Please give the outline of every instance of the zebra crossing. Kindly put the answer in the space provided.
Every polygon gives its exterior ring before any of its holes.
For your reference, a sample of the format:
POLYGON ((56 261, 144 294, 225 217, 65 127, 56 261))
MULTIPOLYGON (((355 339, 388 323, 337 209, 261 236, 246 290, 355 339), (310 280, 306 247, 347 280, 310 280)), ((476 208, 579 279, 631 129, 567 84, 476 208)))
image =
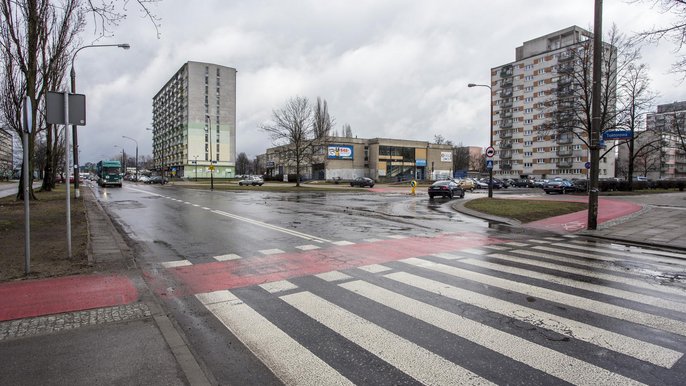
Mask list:
POLYGON ((401 259, 263 283, 194 294, 196 299, 210 312, 285 384, 311 385, 348 384, 577 384, 592 385, 681 384, 686 376, 686 286, 686 255, 609 245, 578 238, 557 238, 519 240, 401 259), (673 277, 668 282, 660 277, 673 277))

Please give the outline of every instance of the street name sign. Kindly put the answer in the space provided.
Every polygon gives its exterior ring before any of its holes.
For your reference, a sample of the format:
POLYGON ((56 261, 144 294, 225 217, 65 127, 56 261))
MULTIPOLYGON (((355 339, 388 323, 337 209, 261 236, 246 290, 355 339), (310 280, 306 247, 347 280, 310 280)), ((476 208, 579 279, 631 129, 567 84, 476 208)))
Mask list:
POLYGON ((605 131, 602 136, 604 140, 624 139, 628 139, 632 138, 632 132, 628 130, 611 130, 609 131, 605 131))

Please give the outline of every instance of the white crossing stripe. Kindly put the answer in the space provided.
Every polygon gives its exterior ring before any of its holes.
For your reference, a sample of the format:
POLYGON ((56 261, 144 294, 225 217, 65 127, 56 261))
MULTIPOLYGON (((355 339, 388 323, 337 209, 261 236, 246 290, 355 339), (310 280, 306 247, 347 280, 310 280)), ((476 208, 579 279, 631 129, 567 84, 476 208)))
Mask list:
MULTIPOLYGON (((586 266, 592 269, 583 269, 545 262, 541 262, 530 259, 520 258, 512 256, 506 258, 511 261, 523 262, 524 263, 557 270, 596 278, 604 280, 613 281, 647 289, 668 293, 682 295, 686 294, 683 290, 678 289, 657 284, 621 276, 601 273, 594 271, 593 268, 598 269, 610 270, 616 272, 627 272, 625 268, 611 266, 607 264, 584 261, 573 261, 577 264, 586 266)), ((528 250, 518 250, 516 251, 510 251, 528 256, 539 257, 562 262, 569 262, 570 260, 558 255, 528 250)), ((501 257, 502 255, 496 254, 492 254, 493 257, 501 257)))
POLYGON ((391 235, 389 236, 388 237, 388 238, 397 239, 404 239, 409 237, 405 235, 391 235))
POLYGON ((664 367, 670 368, 682 357, 682 353, 645 342, 580 322, 523 306, 457 287, 447 285, 443 283, 404 272, 386 274, 385 277, 440 295, 466 303, 528 323, 551 330, 563 335, 580 340, 645 361, 664 367))
POLYGON ((492 384, 476 374, 453 363, 399 336, 308 292, 299 293, 282 296, 282 300, 329 328, 419 381, 426 384, 439 384, 443 385, 456 384, 492 384))
POLYGON ((273 294, 276 293, 299 288, 298 286, 290 282, 285 280, 273 282, 261 284, 260 287, 273 294))
POLYGON ((303 245, 301 246, 297 246, 294 248, 304 251, 306 251, 320 249, 320 247, 319 246, 311 245, 303 245))
POLYGON ((484 248, 485 248, 502 251, 506 251, 512 249, 512 247, 503 246, 501 245, 485 245, 481 247, 484 248))
POLYGON ((640 383, 607 370, 539 345, 433 306, 362 281, 355 281, 342 284, 340 286, 370 299, 468 340, 566 381, 580 384, 627 385, 640 383))
POLYGON ((550 244, 550 242, 545 240, 531 239, 526 241, 540 244, 550 244))
POLYGON ((474 254, 481 255, 488 253, 490 252, 475 248, 468 248, 470 249, 465 249, 461 250, 461 252, 474 254))
POLYGON ((378 264, 372 264, 370 265, 357 267, 360 269, 371 273, 376 273, 385 272, 391 270, 392 270, 392 268, 378 264))
POLYGON ((332 242, 332 244, 340 246, 354 245, 356 243, 352 242, 343 240, 344 241, 338 241, 332 242))
POLYGON ((203 210, 212 210, 210 208, 206 207, 202 207, 203 210))
POLYGON ((490 286, 503 289, 507 291, 519 292, 523 294, 585 310, 610 317, 624 320, 674 333, 679 335, 686 336, 686 324, 682 322, 663 317, 610 304, 536 286, 504 279, 464 269, 436 263, 426 260, 415 258, 401 260, 401 262, 458 277, 478 282, 490 286))
POLYGON ((501 245, 504 245, 518 247, 527 247, 528 245, 528 244, 517 242, 508 242, 501 245))
POLYGON ((383 241, 382 239, 374 238, 368 238, 370 239, 365 239, 362 241, 369 242, 369 243, 383 241))
POLYGON ((314 386, 325 385, 353 385, 350 381, 311 352, 304 347, 239 299, 229 291, 219 291, 211 293, 195 295, 206 307, 282 381, 286 384, 310 385, 314 386))
POLYGON ((166 268, 171 268, 185 266, 189 266, 193 264, 188 260, 179 260, 177 261, 162 262, 161 265, 166 268))
POLYGON ((348 275, 338 271, 332 271, 330 272, 329 272, 318 274, 316 276, 326 281, 330 282, 344 280, 351 279, 351 276, 348 275))
POLYGON ((258 252, 264 255, 271 255, 285 253, 283 250, 279 249, 269 249, 265 250, 259 250, 258 252))
MULTIPOLYGON (((667 263, 683 266, 686 266, 686 261, 674 259, 667 257, 660 257, 648 254, 638 253, 626 251, 622 251, 610 248, 600 248, 591 246, 592 244, 579 240, 574 240, 570 243, 553 243, 552 245, 564 247, 578 250, 604 253, 617 256, 616 260, 621 258, 625 260, 629 258, 635 258, 652 262, 667 263)), ((565 253, 566 251, 562 251, 560 252, 565 253)))
POLYGON ((225 261, 241 259, 242 257, 236 254, 224 254, 226 255, 215 256, 214 259, 218 261, 225 261))
POLYGON ((191 204, 195 207, 199 207, 201 205, 195 204, 191 204))

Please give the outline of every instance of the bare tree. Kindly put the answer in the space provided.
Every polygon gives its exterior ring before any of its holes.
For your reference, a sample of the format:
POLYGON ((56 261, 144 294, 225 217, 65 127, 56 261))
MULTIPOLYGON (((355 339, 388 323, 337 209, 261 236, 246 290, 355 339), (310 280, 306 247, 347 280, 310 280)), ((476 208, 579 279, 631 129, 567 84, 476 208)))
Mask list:
POLYGON ((319 97, 317 97, 317 102, 314 108, 313 127, 314 125, 315 136, 319 138, 325 138, 331 135, 331 131, 336 120, 329 115, 327 102, 319 97))
POLYGON ((483 154, 473 154, 475 155, 470 155, 469 160, 469 168, 471 171, 475 171, 479 173, 485 173, 487 169, 486 168, 486 156, 483 154))
POLYGON ((453 170, 457 171, 460 170, 471 171, 469 148, 464 146, 461 142, 457 146, 453 147, 453 170))
POLYGON ((250 161, 246 154, 247 153, 242 152, 240 153, 239 153, 236 159, 236 173, 240 175, 249 174, 250 172, 250 161))
POLYGON ((297 96, 288 100, 282 108, 273 111, 272 118, 272 122, 261 125, 261 129, 267 133, 271 138, 275 146, 284 146, 283 156, 284 160, 295 165, 296 171, 296 186, 300 187, 300 175, 302 167, 307 161, 311 160, 314 152, 314 148, 316 143, 326 138, 318 137, 314 127, 312 108, 307 98, 297 96))
POLYGON ((353 136, 352 130, 350 124, 347 123, 343 125, 342 129, 343 133, 342 135, 347 138, 352 138, 353 136))
POLYGON ((672 64, 672 71, 681 75, 683 80, 686 76, 686 54, 681 53, 686 43, 686 0, 634 0, 633 3, 652 3, 653 8, 657 8, 660 13, 667 14, 671 14, 676 16, 676 20, 670 24, 654 27, 650 29, 639 33, 633 38, 637 41, 646 41, 652 43, 656 43, 663 39, 673 42, 675 45, 674 53, 677 58, 676 62, 672 64))

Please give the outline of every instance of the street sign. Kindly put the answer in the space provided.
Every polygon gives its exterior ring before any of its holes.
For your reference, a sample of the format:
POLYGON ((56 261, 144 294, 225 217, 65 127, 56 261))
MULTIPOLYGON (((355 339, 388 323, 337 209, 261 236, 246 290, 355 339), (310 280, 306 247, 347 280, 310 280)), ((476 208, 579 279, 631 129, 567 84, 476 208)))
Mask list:
POLYGON ((488 158, 492 158, 495 154, 495 149, 491 146, 489 146, 486 150, 486 155, 488 158))
POLYGON ((215 165, 210 165, 209 168, 210 171, 213 171, 215 167, 213 166, 215 165))
POLYGON ((30 134, 33 128, 32 123, 32 103, 30 98, 26 97, 24 101, 23 108, 23 127, 25 132, 30 134))
POLYGON ((628 139, 632 138, 632 132, 629 130, 612 130, 608 131, 604 131, 602 135, 603 139, 607 140, 622 139, 628 139))
POLYGON ((46 119, 48 124, 67 124, 81 126, 86 125, 86 104, 85 95, 81 94, 69 94, 68 99, 68 114, 69 122, 65 122, 65 112, 64 93, 56 92, 47 92, 46 97, 46 119))
POLYGON ((493 160, 486 160, 486 168, 490 170, 493 169, 493 160))
POLYGON ((590 162, 586 162, 585 164, 585 168, 588 169, 592 168, 591 167, 591 163, 590 162))

